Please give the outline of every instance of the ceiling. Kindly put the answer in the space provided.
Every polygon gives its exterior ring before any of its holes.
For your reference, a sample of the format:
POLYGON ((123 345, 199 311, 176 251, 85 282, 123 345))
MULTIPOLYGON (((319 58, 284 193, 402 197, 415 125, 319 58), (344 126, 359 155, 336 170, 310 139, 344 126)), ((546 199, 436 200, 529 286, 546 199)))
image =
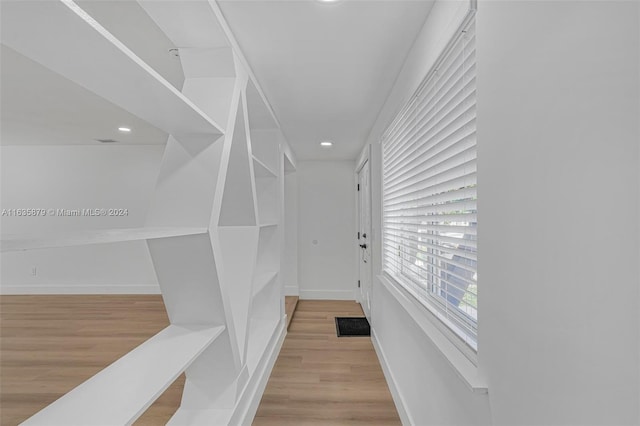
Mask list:
MULTIPOLYGON (((219 0, 220 7, 247 60, 278 118, 286 136, 299 160, 354 159, 358 154, 393 85, 408 52, 433 4, 433 0, 343 0, 327 4, 316 0, 253 1, 219 0), (323 148, 318 144, 326 139, 334 142, 333 148, 323 148)), ((126 144, 165 144, 168 135, 85 89, 2 45, 1 81, 2 87, 2 144, 98 144, 95 139, 114 139, 126 144), (123 125, 134 128, 130 134, 119 133, 116 128, 123 125)), ((167 52, 175 47, 136 1, 77 0, 79 5, 177 88, 181 89, 184 78, 179 59, 167 52)))
POLYGON ((284 132, 299 160, 355 159, 361 150, 371 128, 389 93, 409 51, 433 4, 433 0, 344 0, 327 4, 316 0, 253 1, 219 0, 221 10, 282 126, 284 132), (327 139, 334 143, 333 148, 323 148, 318 143, 327 139))

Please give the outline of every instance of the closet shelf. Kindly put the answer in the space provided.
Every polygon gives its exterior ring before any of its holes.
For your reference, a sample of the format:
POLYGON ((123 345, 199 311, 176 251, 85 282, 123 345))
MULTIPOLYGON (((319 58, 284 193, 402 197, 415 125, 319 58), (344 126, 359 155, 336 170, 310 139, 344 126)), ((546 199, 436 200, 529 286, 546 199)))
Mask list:
POLYGON ((201 110, 190 100, 73 2, 10 2, 3 5, 3 15, 12 17, 2 20, 2 43, 140 118, 173 136, 210 137, 224 134, 223 128, 201 110))
POLYGON ((256 274, 254 278, 254 289, 253 294, 254 296, 264 289, 268 284, 272 282, 278 273, 277 269, 272 271, 269 271, 261 273, 256 274))
POLYGON ((229 424, 230 419, 233 413, 233 409, 193 409, 179 408, 171 418, 167 424, 168 426, 201 425, 225 425, 229 424))
POLYGON ((212 327, 171 325, 141 345, 24 422, 23 425, 117 425, 132 424, 164 391, 224 330, 224 326, 212 327))
POLYGON ((253 155, 254 167, 254 172, 256 177, 277 177, 277 174, 263 162, 254 156, 253 155))
POLYGON ((2 252, 64 247, 133 241, 203 234, 208 232, 207 228, 156 227, 143 227, 139 228, 124 228, 84 231, 75 231, 64 233, 41 235, 4 235, 0 241, 0 248, 2 252))

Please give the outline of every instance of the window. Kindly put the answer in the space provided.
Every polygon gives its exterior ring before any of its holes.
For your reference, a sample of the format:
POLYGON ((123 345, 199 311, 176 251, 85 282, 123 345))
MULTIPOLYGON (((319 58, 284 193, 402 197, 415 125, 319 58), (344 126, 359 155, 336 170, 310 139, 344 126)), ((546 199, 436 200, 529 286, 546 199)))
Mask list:
POLYGON ((472 20, 451 43, 413 97, 383 136, 383 243, 384 271, 428 308, 469 346, 477 351, 477 196, 476 163, 476 101, 475 28, 472 20))

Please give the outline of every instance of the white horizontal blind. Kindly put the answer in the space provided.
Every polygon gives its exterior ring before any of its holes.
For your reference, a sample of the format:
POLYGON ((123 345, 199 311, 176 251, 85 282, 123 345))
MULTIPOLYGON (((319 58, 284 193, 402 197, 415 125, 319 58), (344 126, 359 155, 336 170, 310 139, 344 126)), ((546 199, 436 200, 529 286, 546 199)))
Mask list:
POLYGON ((383 247, 385 272, 408 290, 425 305, 472 348, 477 351, 477 211, 476 158, 476 83, 475 26, 472 20, 439 60, 436 70, 428 77, 409 103, 401 112, 383 138, 383 247))

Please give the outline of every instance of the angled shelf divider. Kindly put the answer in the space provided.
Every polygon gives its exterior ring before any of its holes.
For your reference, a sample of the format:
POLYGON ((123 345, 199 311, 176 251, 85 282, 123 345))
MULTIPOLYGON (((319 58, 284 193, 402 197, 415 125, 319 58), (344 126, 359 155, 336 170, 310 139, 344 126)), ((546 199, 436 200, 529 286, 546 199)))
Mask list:
POLYGON ((276 177, 277 173, 270 168, 264 163, 253 155, 254 168, 254 172, 257 178, 268 177, 276 177))
POLYGON ((254 277, 254 284, 253 295, 254 297, 264 289, 270 284, 274 283, 278 273, 277 269, 256 274, 254 277))
POLYGON ((95 425, 123 425, 133 423, 164 391, 224 330, 225 326, 211 327, 204 327, 171 325, 141 345, 27 420, 23 425, 62 425, 81 424, 86 426, 95 425))
POLYGON ((99 230, 77 231, 72 232, 37 236, 13 235, 2 236, 1 245, 1 252, 32 250, 36 249, 53 248, 132 241, 165 238, 182 236, 204 234, 208 232, 206 228, 168 227, 143 227, 139 228, 123 228, 99 230))

